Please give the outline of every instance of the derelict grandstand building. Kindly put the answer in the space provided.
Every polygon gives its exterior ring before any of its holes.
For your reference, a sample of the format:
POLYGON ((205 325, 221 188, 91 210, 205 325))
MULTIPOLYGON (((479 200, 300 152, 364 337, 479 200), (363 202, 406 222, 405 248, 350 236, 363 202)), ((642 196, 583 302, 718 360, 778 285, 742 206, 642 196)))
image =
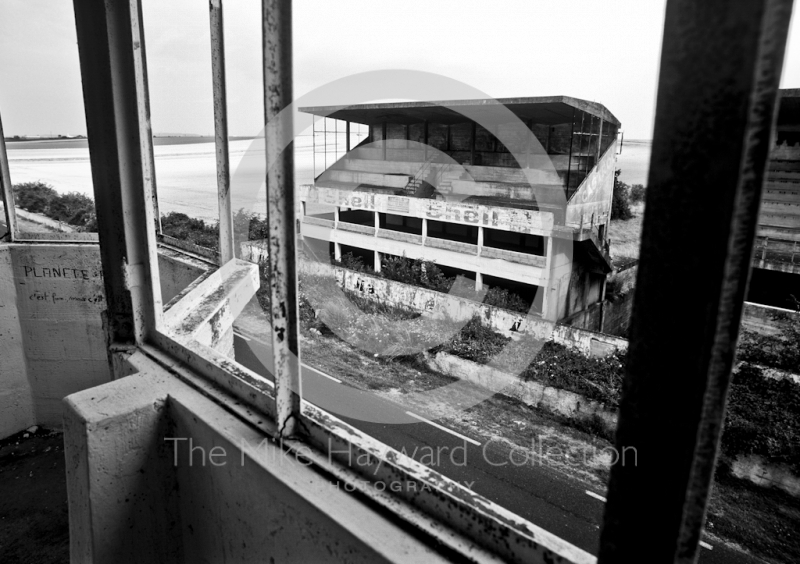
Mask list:
POLYGON ((533 302, 533 311, 551 319, 579 325, 593 325, 582 316, 589 306, 602 300, 607 272, 611 271, 607 227, 610 217, 619 122, 603 105, 564 96, 550 97, 371 104, 336 107, 300 108, 303 112, 346 122, 346 132, 352 123, 367 125, 370 134, 351 150, 349 132, 345 154, 315 178, 315 184, 301 187, 300 199, 303 203, 301 230, 305 244, 337 259, 348 252, 361 257, 367 265, 379 271, 386 254, 433 261, 450 274, 461 274, 474 280, 476 289, 492 285, 513 289, 533 302))

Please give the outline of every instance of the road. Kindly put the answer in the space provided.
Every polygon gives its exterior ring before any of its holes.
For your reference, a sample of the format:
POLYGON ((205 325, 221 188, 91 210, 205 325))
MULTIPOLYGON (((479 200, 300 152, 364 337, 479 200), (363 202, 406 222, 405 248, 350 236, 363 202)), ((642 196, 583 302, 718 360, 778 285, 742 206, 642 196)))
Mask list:
MULTIPOLYGON (((468 437, 448 428, 443 423, 421 419, 404 407, 369 392, 352 388, 304 364, 302 370, 303 398, 324 409, 328 408, 350 424, 386 444, 407 454, 496 503, 588 552, 596 555, 604 507, 604 492, 587 490, 585 484, 536 460, 524 463, 518 458, 512 463, 507 449, 494 442, 487 443, 483 437, 468 437), (383 420, 414 421, 409 423, 391 424, 371 423, 358 418, 342 416, 337 408, 344 402, 348 405, 357 404, 363 415, 381 414, 383 420)), ((270 379, 271 351, 269 345, 255 338, 235 333, 235 359, 250 369, 270 379)), ((706 539, 702 544, 699 560, 702 564, 756 563, 760 560, 716 542, 706 539)))

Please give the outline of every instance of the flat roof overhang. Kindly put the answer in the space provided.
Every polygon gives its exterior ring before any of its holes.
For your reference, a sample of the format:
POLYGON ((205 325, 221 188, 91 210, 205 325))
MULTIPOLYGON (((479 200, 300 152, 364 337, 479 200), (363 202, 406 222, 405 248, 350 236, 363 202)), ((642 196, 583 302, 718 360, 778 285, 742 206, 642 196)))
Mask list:
POLYGON ((471 115, 485 115, 489 123, 498 121, 492 106, 503 105, 524 122, 532 119, 534 123, 552 125, 572 122, 574 109, 581 110, 619 127, 620 123, 614 115, 602 104, 565 96, 544 97, 505 98, 474 100, 460 100, 361 104, 346 106, 323 106, 298 108, 302 112, 335 119, 370 125, 386 122, 406 124, 421 123, 425 121, 446 124, 461 123, 472 120, 459 111, 464 111, 471 115))

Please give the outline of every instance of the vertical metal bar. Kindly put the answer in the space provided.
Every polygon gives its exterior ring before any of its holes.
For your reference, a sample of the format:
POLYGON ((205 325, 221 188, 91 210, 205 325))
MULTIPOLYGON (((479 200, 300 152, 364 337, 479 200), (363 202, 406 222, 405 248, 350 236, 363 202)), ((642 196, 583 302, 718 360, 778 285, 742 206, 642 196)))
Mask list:
POLYGON ((569 201, 570 193, 570 175, 572 167, 572 149, 574 137, 575 123, 575 108, 573 107, 571 127, 571 133, 569 149, 568 164, 567 174, 566 181, 566 197, 569 201))
POLYGON ((315 128, 316 122, 315 118, 312 114, 312 158, 313 176, 316 181, 316 141, 315 143, 316 135, 316 126, 315 128))
POLYGON ((219 249, 221 266, 235 257, 232 208, 231 204, 229 150, 224 43, 224 33, 222 0, 209 0, 212 75, 217 176, 217 187, 219 218, 219 249))
POLYGON ((423 162, 427 161, 427 151, 429 140, 429 125, 428 120, 424 120, 424 129, 423 133, 424 137, 423 146, 424 144, 423 153, 423 162))
POLYGON ((650 172, 627 366, 616 436, 617 459, 612 468, 599 554, 599 564, 626 562, 695 562, 713 475, 751 261, 790 17, 792 0, 744 0, 732 3, 724 0, 669 0, 667 5, 650 172))
POLYGON ((476 140, 477 128, 477 123, 474 121, 472 121, 471 132, 471 143, 470 164, 475 165, 476 140))
POLYGON ((327 155, 328 151, 327 138, 327 118, 323 118, 324 130, 324 170, 327 170, 327 155))
POLYGON ((349 153, 351 145, 350 140, 350 121, 346 121, 346 152, 349 153))
POLYGON ((282 437, 294 436, 298 430, 301 394, 299 369, 297 280, 296 263, 294 162, 294 142, 285 143, 293 136, 293 116, 284 114, 279 121, 276 117, 293 102, 292 63, 292 6, 290 0, 263 0, 263 56, 266 129, 266 160, 273 165, 267 170, 267 209, 270 232, 269 263, 271 294, 271 312, 277 423, 282 437))
POLYGON ((384 161, 388 160, 387 159, 387 123, 385 120, 382 124, 382 144, 383 152, 382 156, 384 161))
POLYGON ((156 329, 162 314, 162 307, 154 229, 154 175, 141 10, 139 0, 108 2, 101 0, 74 0, 76 25, 86 118, 107 308, 104 314, 109 343, 126 345, 143 342, 156 329))
POLYGON ((8 231, 9 242, 15 241, 17 231, 16 222, 15 203, 11 181, 10 172, 2 123, 2 119, 0 117, 0 188, 2 188, 2 197, 4 205, 6 223, 8 231))

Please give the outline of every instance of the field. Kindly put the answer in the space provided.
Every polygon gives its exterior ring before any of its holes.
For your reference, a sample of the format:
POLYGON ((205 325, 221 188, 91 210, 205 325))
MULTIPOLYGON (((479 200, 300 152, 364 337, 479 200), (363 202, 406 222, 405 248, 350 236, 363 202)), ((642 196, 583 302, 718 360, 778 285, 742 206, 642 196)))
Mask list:
POLYGON ((640 203, 630 206, 635 216, 625 221, 615 220, 611 222, 609 230, 609 235, 611 239, 611 255, 616 258, 638 258, 641 237, 642 221, 644 213, 644 204, 640 203))

